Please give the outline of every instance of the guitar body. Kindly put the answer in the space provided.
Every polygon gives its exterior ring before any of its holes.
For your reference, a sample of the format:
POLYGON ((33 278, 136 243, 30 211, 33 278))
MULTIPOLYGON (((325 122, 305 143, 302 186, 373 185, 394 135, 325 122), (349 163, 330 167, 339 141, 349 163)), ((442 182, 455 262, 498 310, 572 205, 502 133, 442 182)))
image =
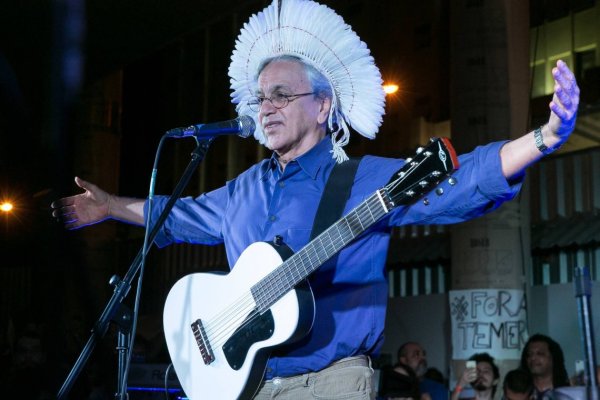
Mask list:
POLYGON ((314 319, 314 298, 307 282, 288 292, 265 312, 258 314, 251 291, 252 286, 264 278, 283 262, 291 252, 288 247, 259 242, 251 245, 241 254, 234 268, 229 274, 197 273, 188 275, 179 280, 170 291, 165 303, 163 318, 165 338, 175 371, 186 394, 191 400, 251 398, 261 381, 271 347, 293 342, 308 333, 314 319), (203 337, 208 345, 203 355, 197 339, 198 334, 203 337), (202 324, 194 331, 191 326, 198 320, 202 324))

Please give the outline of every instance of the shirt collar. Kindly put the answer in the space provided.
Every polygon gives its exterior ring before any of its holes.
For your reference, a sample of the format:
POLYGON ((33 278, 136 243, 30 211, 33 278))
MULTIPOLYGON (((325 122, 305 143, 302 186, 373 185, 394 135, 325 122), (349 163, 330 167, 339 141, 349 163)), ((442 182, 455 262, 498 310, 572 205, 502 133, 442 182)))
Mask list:
MULTIPOLYGON (((330 162, 334 162, 331 152, 333 148, 330 135, 326 135, 323 139, 307 152, 292 161, 296 161, 304 172, 314 180, 321 167, 330 162)), ((276 153, 273 152, 269 161, 269 168, 266 168, 260 179, 264 179, 267 172, 271 171, 279 167, 276 153)))

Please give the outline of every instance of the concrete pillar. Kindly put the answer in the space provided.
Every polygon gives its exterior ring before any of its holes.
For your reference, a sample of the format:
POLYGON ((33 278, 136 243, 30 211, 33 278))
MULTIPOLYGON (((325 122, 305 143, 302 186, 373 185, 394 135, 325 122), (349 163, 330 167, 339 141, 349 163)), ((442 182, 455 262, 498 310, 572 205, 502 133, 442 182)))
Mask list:
MULTIPOLYGON (((460 154, 481 144, 518 137, 527 131, 527 114, 529 98, 529 6, 528 1, 504 0, 451 0, 451 14, 451 114, 453 143, 460 154)), ((528 212, 516 199, 489 215, 451 228, 452 262, 451 290, 467 290, 459 293, 465 296, 450 297, 450 311, 452 320, 452 360, 453 379, 460 377, 465 365, 464 359, 475 352, 487 352, 495 358, 501 369, 501 379, 508 370, 516 367, 524 332, 524 317, 520 327, 503 324, 510 310, 519 320, 518 310, 524 306, 524 264, 529 257, 529 235, 528 212), (480 332, 474 331, 474 325, 457 329, 461 313, 464 321, 482 323, 480 332), (457 350, 457 342, 467 347, 457 350), (484 289, 474 294, 473 289, 484 289), (485 346, 489 338, 491 347, 485 346), (492 296, 487 301, 483 296, 492 296)))

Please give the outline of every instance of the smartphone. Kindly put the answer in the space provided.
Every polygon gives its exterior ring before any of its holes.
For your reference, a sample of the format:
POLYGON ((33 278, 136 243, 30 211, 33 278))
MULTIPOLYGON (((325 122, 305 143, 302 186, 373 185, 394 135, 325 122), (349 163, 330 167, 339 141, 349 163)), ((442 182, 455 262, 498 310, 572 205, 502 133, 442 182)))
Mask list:
POLYGON ((470 360, 466 362, 466 368, 468 369, 472 369, 476 368, 476 361, 472 360, 470 360))

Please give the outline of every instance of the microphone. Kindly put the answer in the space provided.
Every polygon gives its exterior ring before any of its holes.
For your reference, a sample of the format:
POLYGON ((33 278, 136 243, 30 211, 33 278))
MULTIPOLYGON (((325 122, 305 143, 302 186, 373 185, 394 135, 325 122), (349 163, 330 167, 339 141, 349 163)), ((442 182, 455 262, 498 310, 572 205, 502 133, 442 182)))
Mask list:
POLYGON ((246 138, 254 133, 256 127, 254 120, 249 116, 245 115, 234 119, 225 121, 203 124, 192 125, 184 128, 183 127, 171 129, 166 132, 165 136, 169 138, 180 138, 192 136, 198 138, 210 138, 221 135, 237 135, 241 137, 246 138))

